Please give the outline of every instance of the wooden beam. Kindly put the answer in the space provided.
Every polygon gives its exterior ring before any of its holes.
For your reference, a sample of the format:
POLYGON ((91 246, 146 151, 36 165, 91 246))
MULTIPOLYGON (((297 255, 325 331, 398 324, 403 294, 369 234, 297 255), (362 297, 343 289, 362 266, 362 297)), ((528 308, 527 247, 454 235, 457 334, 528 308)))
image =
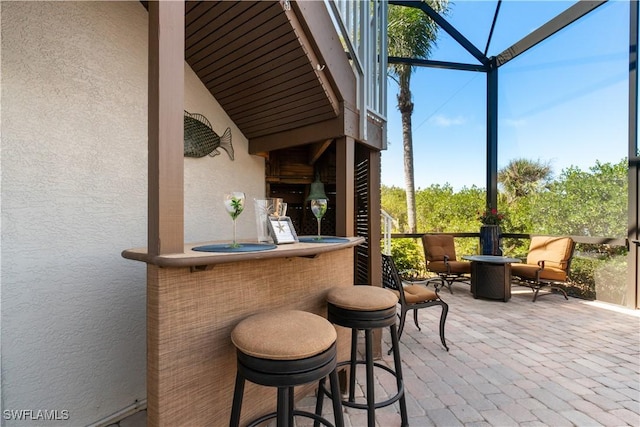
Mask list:
POLYGON ((339 236, 355 236, 355 231, 355 140, 350 137, 341 137, 336 140, 336 234, 339 236))
MULTIPOLYGON (((325 72, 326 65, 323 59, 316 54, 314 47, 312 43, 313 37, 307 37, 301 22, 298 18, 293 10, 285 8, 284 12, 289 20, 290 23, 298 38, 298 41, 305 51, 310 62, 314 68, 317 78, 320 82, 333 108, 334 114, 337 116, 340 112, 340 101, 336 95, 330 81, 325 72)), ((329 31, 335 32, 332 25, 323 29, 320 34, 329 31)), ((320 4, 324 9, 324 4, 320 4)), ((317 2, 308 2, 312 4, 317 2)), ((294 3, 298 6, 297 2, 294 3)), ((310 18, 314 19, 315 17, 310 18)))
POLYGON ((313 1, 294 1, 291 7, 300 18, 300 22, 306 32, 312 35, 309 40, 319 54, 319 60, 323 61, 322 65, 326 66, 324 72, 328 72, 328 77, 340 99, 348 103, 355 105, 357 101, 356 96, 357 85, 355 76, 347 57, 346 53, 336 33, 327 8, 323 2, 313 1))
POLYGON ((309 147, 309 158, 308 165, 314 165, 315 163, 331 144, 333 139, 329 139, 325 141, 312 144, 309 147))
POLYGON ((249 153, 253 154, 298 146, 333 138, 344 134, 344 122, 340 116, 338 118, 325 121, 282 132, 275 133, 261 137, 253 138, 249 139, 249 153))
POLYGON ((382 232, 380 224, 381 206, 381 153, 376 150, 368 150, 369 166, 369 214, 368 218, 369 222, 368 226, 369 234, 368 238, 370 255, 370 265, 371 285, 376 286, 382 286, 382 279, 381 244, 376 244, 382 240, 382 232))
POLYGON ((184 62, 184 50, 185 6, 183 1, 149 1, 149 52, 148 77, 148 253, 155 255, 174 253, 182 253, 184 249, 184 165, 183 154, 184 62))
MULTIPOLYGON (((381 202, 381 153, 376 150, 369 150, 368 154, 369 162, 369 202, 368 247, 370 260, 369 265, 370 285, 375 286, 382 287, 382 254, 381 245, 377 242, 381 242, 382 234, 380 224, 381 202)), ((374 354, 378 357, 382 357, 382 336, 381 329, 378 329, 374 335, 374 354)))
POLYGON ((372 116, 368 116, 367 119, 368 120, 367 129, 366 141, 361 143, 368 148, 376 151, 385 150, 387 149, 387 133, 386 122, 375 118, 372 116))

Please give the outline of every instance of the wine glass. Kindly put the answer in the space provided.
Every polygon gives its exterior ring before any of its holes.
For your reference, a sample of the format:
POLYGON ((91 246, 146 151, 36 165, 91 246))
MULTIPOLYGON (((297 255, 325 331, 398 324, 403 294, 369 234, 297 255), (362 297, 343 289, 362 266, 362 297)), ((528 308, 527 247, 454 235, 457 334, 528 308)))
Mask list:
POLYGON ((327 199, 312 199, 310 202, 311 210, 317 220, 317 236, 316 240, 321 240, 321 218, 325 215, 327 208, 327 199))
POLYGON ((242 213, 244 209, 245 199, 245 194, 242 192, 231 192, 226 194, 225 193, 224 202, 225 208, 231 217, 233 221, 233 243, 229 246, 233 248, 237 248, 241 246, 236 242, 236 220, 238 216, 242 213))

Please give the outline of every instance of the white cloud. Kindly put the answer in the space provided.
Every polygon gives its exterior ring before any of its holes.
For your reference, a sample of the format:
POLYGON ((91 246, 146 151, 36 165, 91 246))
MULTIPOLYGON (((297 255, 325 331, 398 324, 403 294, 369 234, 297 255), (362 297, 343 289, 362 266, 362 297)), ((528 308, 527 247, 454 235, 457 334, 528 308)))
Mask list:
POLYGON ((504 125, 516 128, 522 127, 526 125, 526 120, 522 119, 517 120, 515 119, 503 119, 502 122, 504 125))
POLYGON ((429 120, 437 126, 446 127, 462 125, 466 123, 466 119, 462 117, 448 117, 444 115, 436 115, 429 120))

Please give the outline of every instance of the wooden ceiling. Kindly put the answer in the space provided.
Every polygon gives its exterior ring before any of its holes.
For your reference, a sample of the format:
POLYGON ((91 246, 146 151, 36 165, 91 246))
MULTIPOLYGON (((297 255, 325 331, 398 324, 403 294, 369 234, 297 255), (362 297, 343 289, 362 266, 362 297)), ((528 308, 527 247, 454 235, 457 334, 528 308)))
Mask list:
POLYGON ((234 122, 249 140, 290 130, 336 118, 340 113, 339 101, 322 69, 322 61, 314 51, 312 42, 305 33, 304 28, 293 11, 277 1, 187 1, 186 6, 185 39, 185 59, 234 122))

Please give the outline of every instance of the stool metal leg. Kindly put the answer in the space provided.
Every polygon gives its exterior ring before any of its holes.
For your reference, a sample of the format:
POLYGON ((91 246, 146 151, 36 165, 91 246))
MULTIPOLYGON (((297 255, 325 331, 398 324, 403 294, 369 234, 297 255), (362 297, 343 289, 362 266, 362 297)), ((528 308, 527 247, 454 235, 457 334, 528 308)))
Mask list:
POLYGON ((289 406, 288 410, 289 418, 288 425, 292 427, 294 426, 294 411, 295 405, 294 392, 294 388, 292 385, 288 390, 289 402, 289 406))
MULTIPOLYGON (((324 392, 325 378, 322 378, 319 382, 316 398, 316 402, 315 415, 322 416, 324 396, 325 394, 324 392)), ((317 419, 314 423, 314 427, 318 427, 320 425, 317 419)), ((331 384, 332 395, 334 393, 333 389, 333 385, 331 384)))
POLYGON ((290 395, 288 387, 278 387, 277 396, 277 427, 289 427, 289 414, 290 410, 289 403, 289 395, 290 395))
MULTIPOLYGON (((329 374, 331 395, 334 417, 334 427, 344 427, 344 417, 342 407, 341 394, 337 370, 334 370, 329 374)), ((320 380, 317 394, 316 409, 315 414, 321 417, 322 415, 323 402, 325 394, 327 393, 325 387, 326 377, 320 380)), ((317 418, 314 423, 314 427, 319 427, 320 423, 317 418)))
POLYGON ((403 381, 401 360, 399 350, 399 340, 396 325, 392 324, 390 328, 393 350, 394 358, 394 362, 398 392, 402 394, 399 400, 401 417, 402 421, 402 426, 405 427, 409 425, 408 420, 407 409, 403 381))
POLYGON ((232 407, 232 411, 230 421, 230 427, 238 427, 240 423, 240 417, 242 401, 243 400, 244 384, 245 380, 243 376, 238 371, 236 378, 234 394, 232 407))
POLYGON ((350 368, 349 395, 348 402, 355 402, 355 396, 356 374, 357 348, 358 330, 354 328, 352 331, 351 354, 350 364, 350 368))
POLYGON ((330 384, 332 396, 333 409, 334 413, 334 423, 335 427, 344 427, 343 412, 342 413, 341 395, 337 370, 335 370, 330 373, 330 384))
POLYGON ((373 350, 372 336, 374 332, 370 329, 365 329, 365 342, 366 364, 366 368, 367 410, 368 427, 375 427, 375 392, 374 373, 373 350))

